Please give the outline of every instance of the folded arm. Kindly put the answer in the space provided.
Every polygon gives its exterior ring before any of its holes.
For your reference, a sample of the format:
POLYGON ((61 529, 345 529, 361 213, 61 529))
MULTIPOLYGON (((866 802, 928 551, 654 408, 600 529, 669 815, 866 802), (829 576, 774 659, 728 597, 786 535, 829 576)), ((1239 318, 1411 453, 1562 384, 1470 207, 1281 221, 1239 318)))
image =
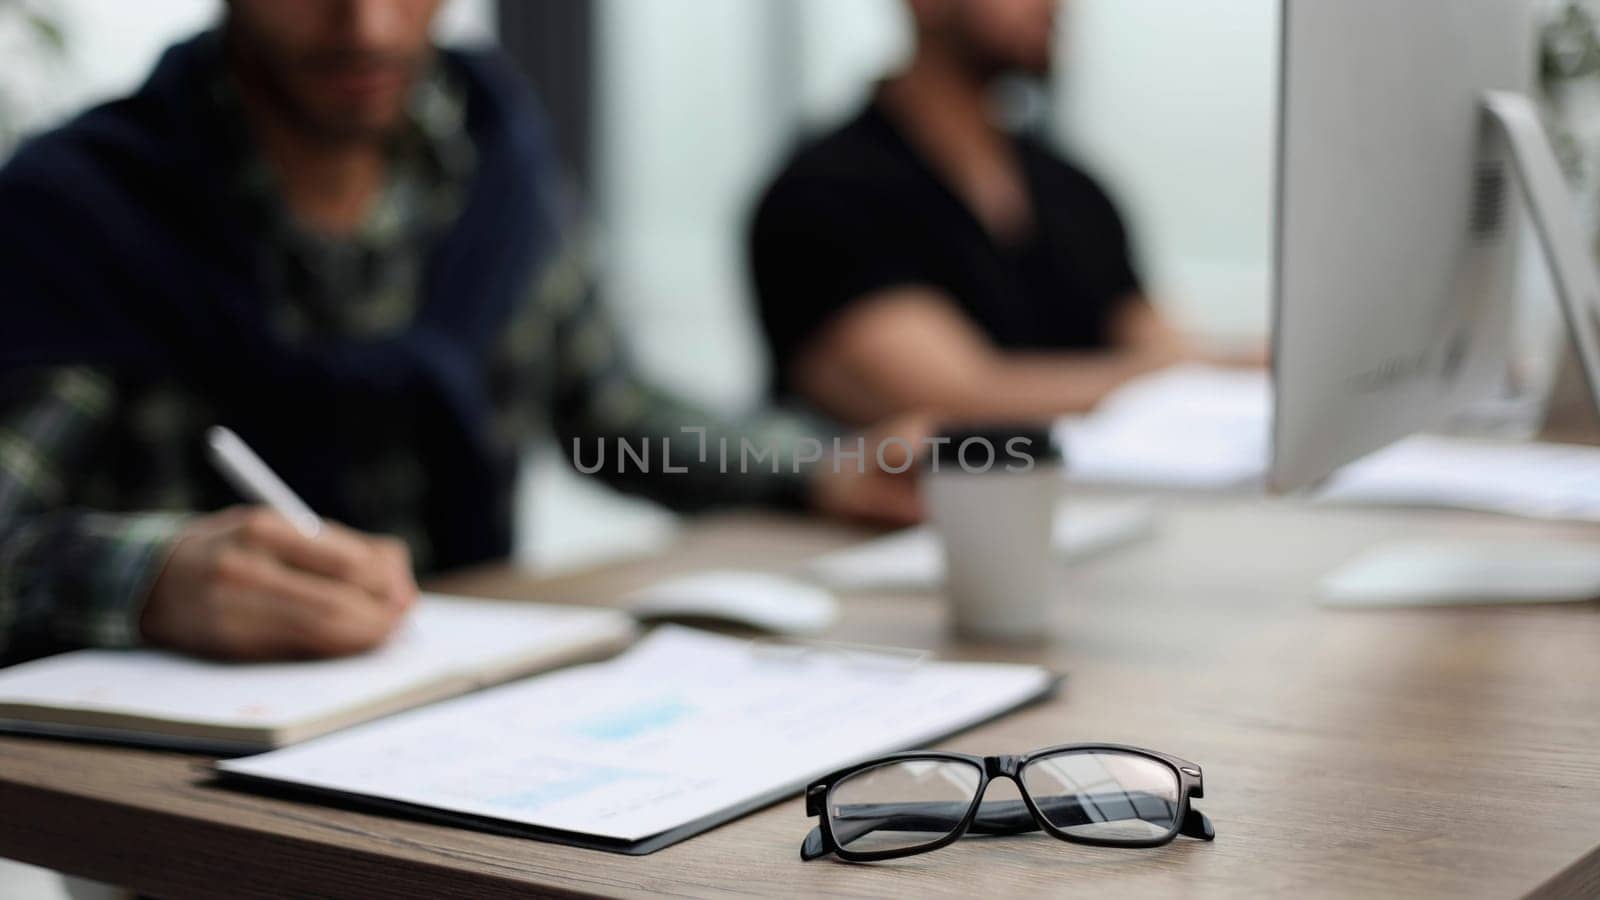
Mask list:
POLYGON ((1114 349, 1102 351, 1007 351, 996 346, 944 295, 932 288, 909 285, 886 289, 857 300, 825 326, 797 357, 791 375, 799 391, 829 414, 857 424, 915 408, 954 420, 1035 420, 1088 410, 1127 380, 1182 360, 1187 352, 1181 338, 1144 299, 1135 296, 1122 303, 1112 326, 1114 349))

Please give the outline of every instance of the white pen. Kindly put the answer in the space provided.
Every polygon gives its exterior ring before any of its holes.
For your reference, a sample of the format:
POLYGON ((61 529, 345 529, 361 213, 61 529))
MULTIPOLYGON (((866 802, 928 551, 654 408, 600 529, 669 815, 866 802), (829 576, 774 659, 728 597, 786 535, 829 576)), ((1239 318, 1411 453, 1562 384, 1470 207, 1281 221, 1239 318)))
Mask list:
POLYGON ((268 506, 286 518, 307 538, 316 538, 322 530, 322 519, 279 478, 261 458, 232 430, 221 426, 212 426, 206 434, 210 460, 224 478, 245 498, 268 506))

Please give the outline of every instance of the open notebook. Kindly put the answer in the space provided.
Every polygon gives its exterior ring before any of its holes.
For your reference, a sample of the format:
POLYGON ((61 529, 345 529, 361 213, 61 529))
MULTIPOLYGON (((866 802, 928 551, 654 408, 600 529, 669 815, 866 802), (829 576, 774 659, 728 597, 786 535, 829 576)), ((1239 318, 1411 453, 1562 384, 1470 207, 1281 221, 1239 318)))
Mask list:
POLYGON ((306 662, 241 664, 200 660, 154 650, 81 650, 0 669, 0 730, 97 739, 227 753, 243 753, 271 749, 540 670, 607 655, 628 644, 636 633, 632 618, 618 611, 424 595, 402 630, 380 649, 357 657, 306 662))
POLYGON ((663 625, 629 651, 611 660, 528 679, 408 712, 279 751, 217 765, 225 778, 328 795, 467 826, 623 853, 649 853, 801 791, 812 778, 864 757, 927 745, 1049 694, 1058 679, 1033 666, 935 661, 850 648, 778 646, 663 625))

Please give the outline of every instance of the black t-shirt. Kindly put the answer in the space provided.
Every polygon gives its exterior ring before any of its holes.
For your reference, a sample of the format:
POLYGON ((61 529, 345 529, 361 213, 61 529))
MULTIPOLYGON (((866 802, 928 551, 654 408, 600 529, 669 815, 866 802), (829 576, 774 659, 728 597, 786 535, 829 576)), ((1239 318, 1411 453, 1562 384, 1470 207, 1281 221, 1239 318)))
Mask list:
POLYGON ((1031 233, 1016 244, 999 244, 875 103, 842 128, 801 148, 762 197, 752 224, 748 251, 763 324, 772 351, 779 395, 788 392, 787 372, 795 355, 833 317, 853 301, 886 288, 924 284, 948 294, 997 345, 1010 349, 1089 349, 1107 346, 1109 324, 1119 303, 1140 291, 1126 233, 1112 202, 1088 175, 1060 158, 1036 140, 1021 136, 1015 141, 1035 217, 1031 233))

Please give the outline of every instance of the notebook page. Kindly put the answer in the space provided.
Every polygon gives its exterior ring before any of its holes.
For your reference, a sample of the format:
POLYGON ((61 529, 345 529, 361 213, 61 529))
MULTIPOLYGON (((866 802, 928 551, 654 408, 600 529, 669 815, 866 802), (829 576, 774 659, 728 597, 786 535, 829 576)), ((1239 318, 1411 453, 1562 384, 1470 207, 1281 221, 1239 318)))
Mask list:
POLYGON ((0 703, 93 711, 219 726, 282 727, 332 714, 442 678, 463 677, 542 652, 612 636, 631 627, 619 612, 423 595, 400 632, 382 647, 361 656, 317 661, 242 664, 201 660, 156 650, 90 650, 67 653, 0 670, 0 703))
POLYGON ((218 764, 228 772, 631 842, 652 836, 806 780, 866 756, 917 745, 1023 703, 1045 691, 1053 677, 1041 668, 1011 665, 927 662, 912 666, 825 655, 797 658, 765 654, 746 641, 669 625, 619 658, 517 682, 406 713, 279 751, 218 764))

